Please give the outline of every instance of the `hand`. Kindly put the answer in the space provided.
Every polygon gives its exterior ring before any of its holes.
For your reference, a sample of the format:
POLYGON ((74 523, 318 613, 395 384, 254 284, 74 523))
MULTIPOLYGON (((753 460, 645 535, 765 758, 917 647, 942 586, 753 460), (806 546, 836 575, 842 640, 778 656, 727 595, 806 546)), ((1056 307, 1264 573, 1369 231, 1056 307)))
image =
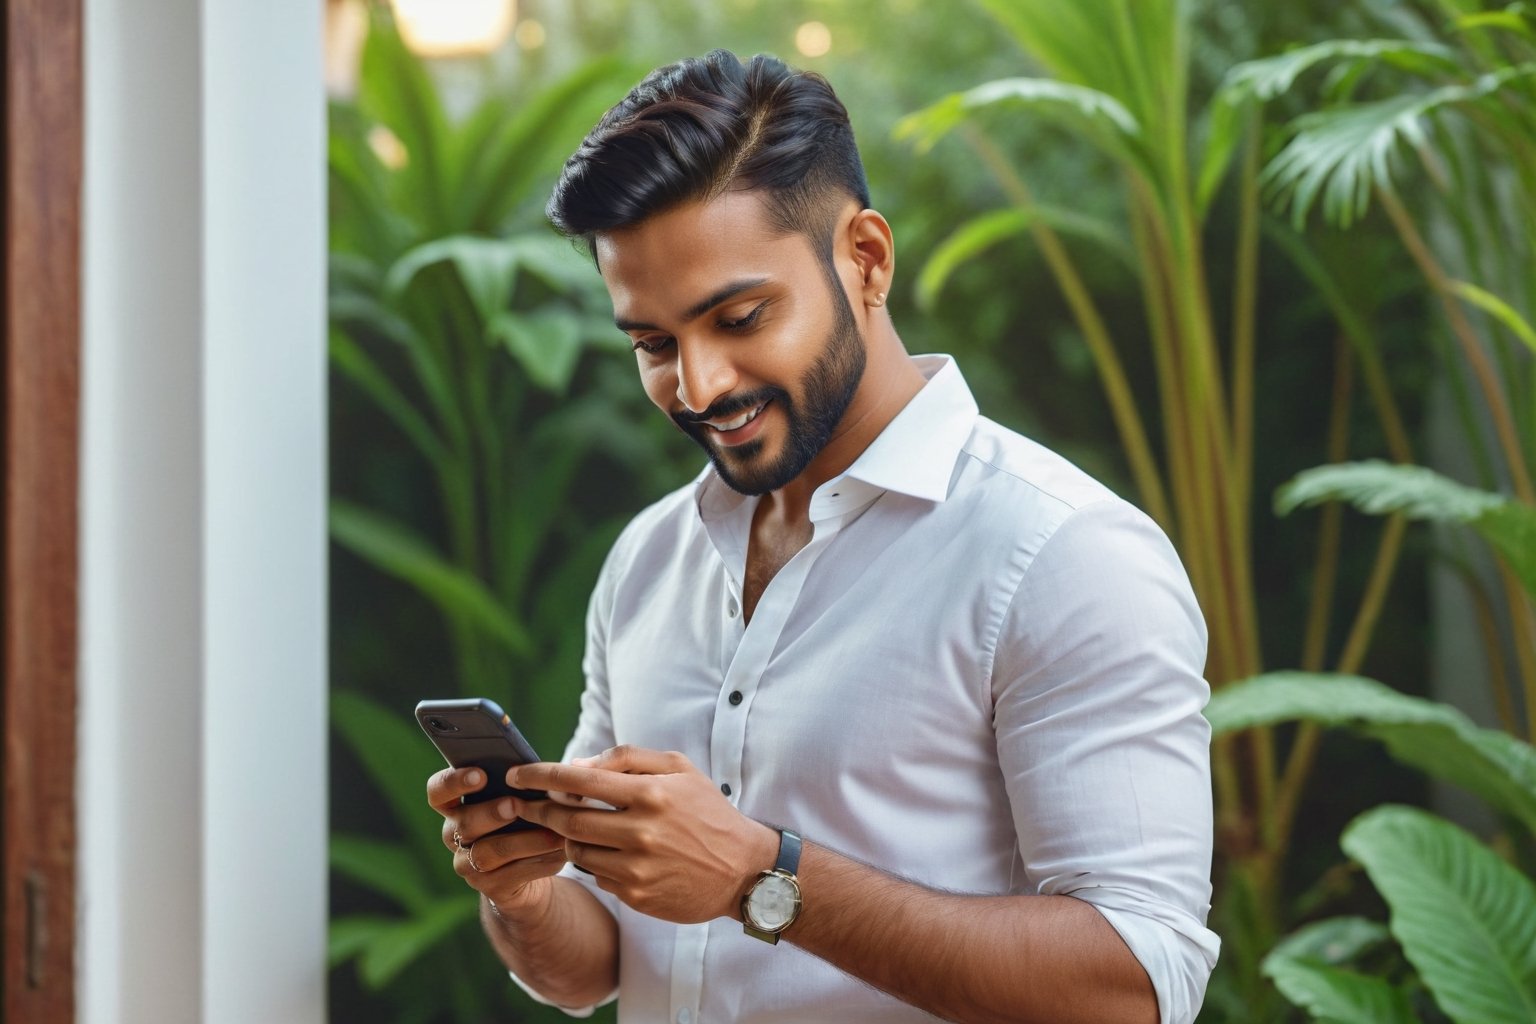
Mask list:
POLYGON ((453 853, 453 868, 471 887, 488 898, 498 912, 509 913, 538 904, 549 896, 550 878, 565 865, 564 838, 542 828, 499 835, 489 835, 518 816, 511 797, 479 804, 461 804, 460 797, 483 789, 487 779, 480 769, 448 769, 436 773, 427 781, 427 801, 444 817, 443 842, 453 853))
POLYGON ((507 782, 516 787, 570 794, 566 801, 515 801, 515 814, 564 836, 564 857, 593 875, 598 885, 641 913, 677 923, 693 923, 739 914, 739 898, 759 872, 773 866, 778 840, 772 829, 741 814, 683 754, 619 745, 594 758, 579 759, 568 765, 543 763, 510 769, 507 782), (606 810, 579 806, 590 799, 605 802, 616 809, 606 810))

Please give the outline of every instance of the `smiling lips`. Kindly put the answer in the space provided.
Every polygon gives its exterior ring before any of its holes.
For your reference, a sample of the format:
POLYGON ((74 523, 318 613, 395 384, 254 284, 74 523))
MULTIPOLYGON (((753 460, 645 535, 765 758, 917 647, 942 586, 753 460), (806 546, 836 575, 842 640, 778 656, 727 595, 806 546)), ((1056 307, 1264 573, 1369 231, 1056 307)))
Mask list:
POLYGON ((707 420, 703 422, 712 429, 720 443, 729 446, 740 444, 752 438, 757 432, 756 421, 769 403, 765 401, 757 406, 732 418, 723 420, 707 420))

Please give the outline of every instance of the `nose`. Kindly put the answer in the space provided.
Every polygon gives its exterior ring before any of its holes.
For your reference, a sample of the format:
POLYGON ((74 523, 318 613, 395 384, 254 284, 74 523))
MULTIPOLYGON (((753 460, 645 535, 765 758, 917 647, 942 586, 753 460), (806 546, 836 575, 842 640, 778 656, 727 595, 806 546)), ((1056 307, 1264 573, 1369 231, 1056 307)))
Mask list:
POLYGON ((688 410, 696 414, 704 412, 718 399, 730 393, 737 386, 738 376, 725 345, 715 343, 710 340, 694 338, 686 340, 678 338, 677 397, 688 410))

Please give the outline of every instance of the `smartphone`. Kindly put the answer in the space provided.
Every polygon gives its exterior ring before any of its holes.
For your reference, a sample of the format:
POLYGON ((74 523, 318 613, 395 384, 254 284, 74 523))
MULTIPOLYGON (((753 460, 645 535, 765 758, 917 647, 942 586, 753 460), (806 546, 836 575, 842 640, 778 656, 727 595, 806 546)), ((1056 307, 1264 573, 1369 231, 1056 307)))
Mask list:
MULTIPOLYGON (((488 781, 482 789, 461 798, 463 803, 486 802, 510 795, 529 800, 548 799, 545 791, 513 789, 506 782, 506 773, 512 766, 540 761, 531 746, 497 704, 484 698, 446 700, 422 700, 415 708, 416 718, 430 740, 451 766, 458 768, 477 767, 485 771, 488 781)), ((490 834, 496 834, 539 828, 535 823, 517 820, 490 834)))

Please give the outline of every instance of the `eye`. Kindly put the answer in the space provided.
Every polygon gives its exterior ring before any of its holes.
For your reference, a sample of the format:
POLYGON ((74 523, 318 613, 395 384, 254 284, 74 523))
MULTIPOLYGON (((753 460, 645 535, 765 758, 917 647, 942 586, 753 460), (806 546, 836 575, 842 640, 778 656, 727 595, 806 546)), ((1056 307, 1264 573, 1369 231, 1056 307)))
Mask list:
POLYGON ((718 322, 718 326, 722 329, 735 332, 743 332, 752 327, 759 315, 769 303, 769 300, 764 300, 743 317, 734 320, 722 319, 718 322))
POLYGON ((672 340, 669 336, 649 340, 641 339, 632 339, 632 347, 634 351, 649 354, 656 354, 668 346, 672 340))

